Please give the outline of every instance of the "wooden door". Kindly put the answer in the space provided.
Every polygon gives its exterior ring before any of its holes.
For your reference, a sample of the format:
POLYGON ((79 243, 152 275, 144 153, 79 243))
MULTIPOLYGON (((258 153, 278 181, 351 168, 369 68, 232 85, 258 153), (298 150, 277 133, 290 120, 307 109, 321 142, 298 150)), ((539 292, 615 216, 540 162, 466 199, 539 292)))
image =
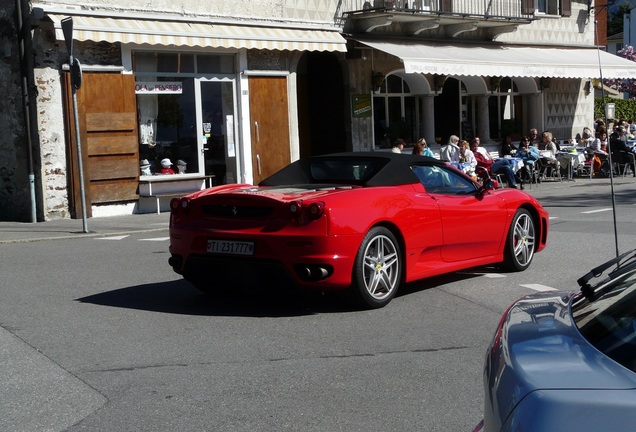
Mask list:
POLYGON ((252 152, 252 161, 254 184, 258 184, 262 180, 291 163, 290 139, 289 112, 286 77, 249 77, 249 91, 252 152))
MULTIPOLYGON (((122 202, 138 199, 137 193, 139 174, 139 151, 134 76, 129 74, 111 73, 84 73, 81 88, 76 91, 86 203, 87 218, 91 216, 91 204, 122 202)), ((66 73, 65 86, 67 145, 69 185, 69 206, 73 218, 82 218, 81 194, 78 165, 78 160, 70 76, 66 73)))

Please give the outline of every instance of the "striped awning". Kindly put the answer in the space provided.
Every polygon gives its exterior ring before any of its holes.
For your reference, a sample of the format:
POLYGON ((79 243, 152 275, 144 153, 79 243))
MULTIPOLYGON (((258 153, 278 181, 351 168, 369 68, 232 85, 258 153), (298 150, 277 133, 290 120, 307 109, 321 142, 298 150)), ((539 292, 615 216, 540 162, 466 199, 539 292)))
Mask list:
POLYGON ((493 76, 526 77, 575 78, 583 79, 592 78, 619 79, 636 78, 636 62, 631 61, 593 47, 589 48, 520 46, 499 44, 481 45, 441 42, 424 42, 409 40, 375 40, 357 39, 361 43, 399 58, 403 61, 405 73, 439 74, 461 76, 493 76))
MULTIPOLYGON (((346 51, 346 41, 336 30, 304 29, 234 24, 220 24, 197 22, 141 19, 128 19, 116 17, 73 15, 73 39, 79 41, 99 41, 168 46, 180 46, 210 48, 237 48, 272 50, 305 51, 346 51)), ((61 25, 61 21, 70 15, 52 14, 46 14, 53 21, 57 40, 65 40, 61 25)))

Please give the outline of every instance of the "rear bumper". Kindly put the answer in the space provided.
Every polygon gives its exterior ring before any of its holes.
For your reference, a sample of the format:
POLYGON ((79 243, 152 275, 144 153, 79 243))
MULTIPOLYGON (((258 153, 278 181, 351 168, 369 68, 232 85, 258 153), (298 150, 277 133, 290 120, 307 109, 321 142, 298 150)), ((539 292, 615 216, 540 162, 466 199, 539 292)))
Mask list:
POLYGON ((258 279, 265 274, 285 272, 295 284, 303 287, 327 290, 344 289, 350 287, 353 265, 363 235, 333 236, 306 236, 271 234, 218 233, 211 231, 204 232, 170 227, 170 264, 175 272, 184 275, 189 274, 206 274, 215 275, 237 281, 254 278, 258 279), (254 254, 250 256, 207 253, 208 239, 243 241, 254 241, 254 254), (328 272, 325 276, 323 268, 328 272))

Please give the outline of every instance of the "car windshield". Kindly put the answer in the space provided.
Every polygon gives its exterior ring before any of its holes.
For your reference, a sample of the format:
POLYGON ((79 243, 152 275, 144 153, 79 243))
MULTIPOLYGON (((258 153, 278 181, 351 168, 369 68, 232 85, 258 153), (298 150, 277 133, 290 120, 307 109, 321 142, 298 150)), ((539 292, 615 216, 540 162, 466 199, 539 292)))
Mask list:
POLYGON ((636 263, 632 262, 611 273, 608 278, 604 280, 592 289, 588 294, 582 293, 575 297, 572 304, 572 317, 577 327, 585 338, 599 350, 617 362, 631 370, 636 372, 636 309, 636 263))

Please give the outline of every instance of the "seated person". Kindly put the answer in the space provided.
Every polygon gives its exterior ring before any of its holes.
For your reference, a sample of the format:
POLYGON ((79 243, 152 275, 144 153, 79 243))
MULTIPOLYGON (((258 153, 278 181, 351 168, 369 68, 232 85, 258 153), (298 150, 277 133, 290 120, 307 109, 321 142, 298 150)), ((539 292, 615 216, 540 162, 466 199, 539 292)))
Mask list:
POLYGON ((539 160, 540 156, 539 152, 537 148, 529 145, 530 141, 530 138, 526 136, 520 142, 518 150, 516 156, 522 159, 524 163, 524 167, 521 168, 520 177, 528 180, 532 179, 532 174, 534 171, 536 162, 539 160))
MULTIPOLYGON (((509 187, 513 188, 517 188, 517 183, 512 165, 515 163, 511 160, 506 158, 500 158, 495 161, 483 147, 480 147, 480 141, 479 137, 474 137, 471 143, 471 148, 477 162, 477 167, 482 167, 489 173, 495 173, 504 175, 509 187)), ((519 188, 523 189, 523 184, 521 184, 519 188)))
POLYGON ((618 132, 620 133, 614 132, 610 137, 610 150, 613 157, 615 153, 621 154, 620 155, 625 164, 629 165, 635 177, 636 177, 636 155, 627 147, 626 140, 624 137, 624 132, 618 132))
POLYGON ((555 143, 552 140, 553 137, 551 132, 545 131, 542 135, 541 141, 538 146, 540 153, 539 168, 542 175, 554 174, 556 172, 560 172, 560 164, 556 157, 558 150, 555 143))
POLYGON ((509 134, 503 140, 501 145, 500 156, 515 155, 517 150, 513 144, 512 142, 512 138, 509 134))
POLYGON ((462 170, 471 177, 475 177, 475 169, 477 165, 477 161, 473 153, 470 149, 470 145, 468 141, 462 140, 459 145, 460 151, 460 156, 459 161, 462 170))
POLYGON ((420 138, 417 142, 416 144, 421 146, 421 153, 418 153, 424 156, 434 158, 434 154, 433 153, 428 146, 425 139, 424 138, 420 138))
POLYGON ((444 161, 451 162, 459 162, 459 152, 460 150, 458 145, 459 137, 455 135, 451 135, 447 144, 441 147, 440 155, 440 159, 444 161))

